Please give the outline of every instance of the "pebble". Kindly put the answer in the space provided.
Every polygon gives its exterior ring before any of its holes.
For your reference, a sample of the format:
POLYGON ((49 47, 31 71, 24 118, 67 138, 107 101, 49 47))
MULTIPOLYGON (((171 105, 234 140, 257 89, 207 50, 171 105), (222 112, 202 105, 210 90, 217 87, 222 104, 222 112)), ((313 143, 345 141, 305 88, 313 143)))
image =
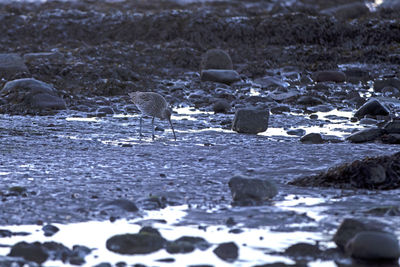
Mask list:
POLYGON ((206 70, 202 70, 201 75, 201 81, 206 81, 217 82, 227 84, 231 84, 237 81, 240 81, 240 77, 238 73, 236 71, 232 70, 209 69, 208 69, 206 70))

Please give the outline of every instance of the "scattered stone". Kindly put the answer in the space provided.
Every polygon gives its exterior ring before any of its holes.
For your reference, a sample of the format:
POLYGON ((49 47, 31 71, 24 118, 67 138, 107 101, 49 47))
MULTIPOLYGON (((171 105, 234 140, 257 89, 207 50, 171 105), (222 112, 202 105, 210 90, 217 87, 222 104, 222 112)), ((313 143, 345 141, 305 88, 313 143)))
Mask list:
POLYGON ((299 92, 295 90, 290 90, 292 91, 284 92, 277 92, 269 93, 268 96, 272 99, 279 102, 287 102, 293 100, 300 94, 299 92))
POLYGON ((332 15, 339 19, 344 20, 359 18, 359 17, 364 16, 370 13, 370 12, 369 8, 364 4, 366 3, 359 2, 355 2, 353 3, 352 3, 336 6, 335 7, 323 10, 321 13, 329 15, 332 15))
POLYGON ((213 251, 219 258, 223 260, 231 263, 235 261, 238 257, 238 251, 239 249, 237 245, 233 242, 226 242, 228 243, 223 243, 219 245, 213 251))
POLYGON ((271 88, 276 88, 278 87, 283 88, 287 88, 290 84, 282 79, 277 77, 270 76, 266 76, 264 77, 255 79, 254 82, 255 83, 260 85, 262 89, 266 89, 271 90, 271 88))
POLYGON ((105 262, 101 263, 100 263, 92 267, 111 267, 113 266, 109 263, 105 262))
POLYGON ((7 80, 8 80, 15 77, 16 75, 24 73, 29 73, 29 71, 22 59, 18 54, 14 54, 13 53, 9 54, 0 54, 0 79, 3 78, 7 80))
POLYGON ((305 144, 320 144, 324 143, 324 141, 321 135, 322 134, 316 133, 310 133, 306 135, 305 135, 300 138, 300 142, 304 143, 305 144))
POLYGON ((356 234, 346 245, 346 252, 354 258, 366 260, 396 260, 400 257, 400 253, 399 242, 395 235, 387 233, 378 232, 372 231, 364 231, 356 234))
POLYGON ((42 231, 43 231, 45 236, 49 237, 52 236, 59 231, 59 228, 53 225, 49 224, 46 225, 42 227, 42 231))
POLYGON ((385 97, 399 97, 400 95, 400 90, 394 87, 388 86, 382 89, 382 95, 385 97))
POLYGON ((28 261, 32 261, 41 264, 47 260, 49 256, 49 255, 39 242, 31 243, 32 244, 23 241, 18 243, 13 246, 12 247, 10 252, 7 256, 16 257, 21 257, 28 261))
POLYGON ((297 103, 302 105, 309 106, 313 106, 323 104, 323 101, 320 99, 316 97, 310 96, 302 96, 297 99, 297 103))
POLYGON ((313 106, 310 107, 307 107, 307 111, 316 112, 328 112, 334 109, 335 108, 331 105, 323 104, 319 105, 313 106))
POLYGON ((108 239, 106 243, 106 246, 108 250, 121 254, 126 254, 130 255, 137 254, 146 254, 154 252, 159 250, 165 247, 166 241, 159 233, 157 234, 153 232, 146 231, 142 231, 137 234, 128 234, 116 235, 108 239))
POLYGON ((368 101, 358 109, 354 115, 356 117, 360 119, 366 115, 376 116, 378 115, 382 115, 384 116, 389 115, 389 110, 384 106, 376 99, 371 99, 368 101))
POLYGON ((96 110, 96 114, 100 114, 113 115, 115 113, 113 109, 114 108, 108 107, 101 107, 96 110))
POLYGON ((311 186, 330 187, 336 188, 349 189, 360 188, 372 190, 382 190, 395 189, 400 187, 400 152, 389 156, 372 157, 368 157, 362 160, 357 160, 351 163, 344 164, 334 167, 314 176, 309 176, 298 178, 288 184, 309 187, 311 186))
POLYGON ((242 133, 255 134, 266 131, 268 127, 269 114, 269 110, 248 109, 240 109, 236 110, 235 116, 233 122, 232 130, 242 133))
POLYGON ((9 104, 12 111, 21 112, 23 113, 27 111, 39 111, 49 109, 57 110, 66 108, 66 105, 63 99, 59 97, 56 89, 52 85, 30 78, 24 78, 7 82, 3 88, 0 92, 0 94, 7 102, 9 104))
POLYGON ((213 105, 213 111, 216 113, 228 113, 230 111, 231 107, 231 105, 229 101, 225 99, 217 99, 213 105))
POLYGON ((313 80, 316 82, 332 82, 341 83, 346 81, 346 76, 344 72, 338 71, 317 71, 319 72, 315 72, 313 76, 313 80))
POLYGON ((369 71, 365 69, 359 68, 349 68, 351 69, 347 69, 343 72, 345 73, 347 82, 357 84, 360 82, 366 82, 370 80, 371 79, 369 71))
POLYGON ((232 61, 228 53, 221 49, 211 49, 202 55, 202 59, 200 68, 201 70, 210 69, 215 69, 232 70, 233 66, 232 61))
POLYGON ((278 191, 277 187, 274 182, 268 180, 256 179, 237 175, 239 176, 235 176, 229 180, 228 184, 231 191, 232 199, 235 201, 264 201, 272 198, 277 195, 278 191))
POLYGON ((201 81, 209 81, 222 83, 226 84, 230 84, 240 80, 240 76, 239 75, 236 71, 232 70, 228 70, 210 69, 206 69, 208 70, 203 70, 201 73, 201 81))
POLYGON ((11 237, 13 234, 11 231, 3 229, 0 229, 0 238, 7 237, 11 237))
POLYGON ((134 212, 138 211, 138 209, 135 203, 129 200, 125 199, 115 199, 117 200, 108 201, 102 204, 101 206, 105 208, 112 208, 116 207, 129 212, 134 212))
POLYGON ((367 210, 365 213, 374 215, 379 216, 400 216, 400 207, 398 206, 384 206, 382 207, 378 207, 367 210))
POLYGON ((171 263, 175 262, 175 259, 173 258, 164 258, 156 260, 156 261, 160 262, 171 263))
POLYGON ((377 120, 370 118, 362 118, 359 122, 360 124, 365 125, 375 125, 379 122, 377 120))
POLYGON ((289 135, 302 136, 307 132, 303 129, 292 129, 294 130, 288 130, 286 133, 289 135))
POLYGON ((376 140, 382 136, 385 132, 383 129, 379 128, 368 128, 370 129, 365 129, 352 134, 345 139, 353 143, 357 143, 370 142, 376 140))

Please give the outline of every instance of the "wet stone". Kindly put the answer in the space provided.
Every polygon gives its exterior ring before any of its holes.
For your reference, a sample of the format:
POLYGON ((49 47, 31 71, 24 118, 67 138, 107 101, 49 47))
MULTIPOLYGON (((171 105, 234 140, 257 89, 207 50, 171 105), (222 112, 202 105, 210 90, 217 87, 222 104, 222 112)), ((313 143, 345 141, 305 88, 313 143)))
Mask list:
POLYGON ((106 243, 106 246, 108 250, 121 254, 133 255, 134 254, 146 254, 154 252, 164 248, 166 244, 166 240, 158 234, 151 232, 147 231, 143 231, 136 234, 128 234, 116 235, 108 239, 106 243))
POLYGON ((313 80, 316 82, 332 82, 341 83, 346 81, 346 76, 344 72, 338 71, 317 71, 319 72, 315 72, 313 76, 313 80))
POLYGON ((138 211, 138 209, 135 203, 129 200, 125 199, 118 199, 116 200, 108 201, 102 204, 101 203, 101 207, 106 208, 118 208, 122 210, 130 212, 134 212, 138 211))
POLYGON ((11 81, 6 83, 2 90, 0 91, 0 95, 7 100, 8 104, 10 105, 10 109, 18 113, 18 112, 23 113, 27 111, 33 112, 38 111, 49 109, 58 110, 66 108, 66 104, 62 98, 58 96, 57 90, 51 85, 41 81, 30 78, 25 78, 11 81))
POLYGON ((365 129, 352 134, 345 139, 353 143, 359 143, 370 142, 376 140, 382 136, 385 132, 383 129, 379 128, 368 128, 370 129, 365 129))
POLYGON ((11 237, 13 234, 11 231, 3 229, 0 229, 0 238, 7 237, 11 237))
POLYGON ((18 54, 14 54, 13 53, 9 54, 0 54, 0 79, 4 78, 7 80, 11 78, 12 78, 18 74, 25 73, 29 73, 29 71, 22 59, 18 54))
POLYGON ((42 231, 43 231, 45 236, 50 237, 48 236, 52 236, 59 231, 59 228, 53 225, 49 224, 46 225, 42 227, 42 231))
POLYGON ((400 144, 400 134, 396 133, 392 134, 385 134, 381 136, 381 140, 383 143, 390 144, 400 144))
POLYGON ((361 232, 368 231, 375 231, 384 232, 381 230, 382 225, 378 223, 371 221, 373 222, 362 222, 358 220, 350 218, 347 218, 343 220, 343 221, 340 225, 335 234, 333 237, 333 240, 338 247, 344 251, 348 242, 359 233, 361 232))
POLYGON ((208 69, 204 70, 202 70, 201 75, 201 81, 208 81, 222 83, 227 84, 231 84, 235 82, 240 80, 240 76, 239 75, 236 71, 232 70, 209 69, 208 69))
POLYGON ((235 111, 235 116, 233 122, 232 130, 241 133, 255 134, 266 131, 268 127, 269 114, 269 110, 247 109, 239 109, 235 111))
POLYGON ((231 191, 232 198, 237 204, 250 202, 259 201, 263 201, 271 199, 277 195, 278 191, 277 187, 274 182, 268 180, 256 179, 244 176, 235 176, 229 180, 228 184, 231 191))
POLYGON ((356 3, 351 3, 342 5, 324 10, 321 13, 329 15, 332 15, 339 19, 344 20, 359 18, 360 17, 366 15, 370 12, 368 7, 363 3, 362 3, 354 2, 356 3))
POLYGON ((109 263, 103 262, 104 263, 100 263, 92 267, 111 267, 113 266, 109 263))
POLYGON ((389 115, 389 110, 384 106, 377 100, 376 99, 372 99, 368 101, 363 105, 355 112, 354 116, 360 119, 361 118, 367 115, 375 116, 380 115, 384 116, 389 115))
POLYGON ((237 245, 233 242, 226 242, 228 243, 223 243, 219 245, 213 251, 219 258, 230 263, 235 261, 238 257, 239 253, 239 249, 237 245))
POLYGON ((400 120, 393 120, 384 125, 383 129, 387 132, 385 133, 394 134, 392 133, 399 134, 400 134, 400 120))
POLYGON ((305 144, 320 144, 324 143, 324 141, 321 135, 322 134, 316 133, 310 133, 306 135, 305 135, 300 138, 300 142, 304 143, 305 144))
POLYGON ((202 55, 202 59, 200 68, 201 70, 210 69, 215 69, 232 70, 233 66, 231 58, 228 53, 221 49, 211 49, 202 55))
POLYGON ((320 99, 316 97, 310 96, 302 96, 297 99, 297 103, 302 105, 309 106, 313 106, 323 104, 323 101, 320 99))
POLYGON ((44 262, 48 259, 49 255, 39 242, 31 243, 24 242, 20 242, 12 246, 10 253, 9 252, 8 256, 17 257, 21 257, 28 261, 32 261, 37 263, 40 264, 44 262))
POLYGON ((286 105, 278 105, 280 106, 272 107, 270 110, 272 114, 282 114, 284 112, 290 112, 290 107, 286 105))
POLYGON ((310 257, 317 258, 322 251, 320 249, 318 245, 314 245, 306 243, 297 243, 287 248, 284 252, 285 255, 288 255, 292 257, 310 257))
POLYGON ((358 259, 371 260, 396 260, 400 257, 400 253, 399 242, 394 234, 378 232, 370 231, 364 231, 356 234, 346 245, 346 252, 351 256, 358 259))
POLYGON ((100 114, 113 115, 115 113, 113 109, 114 108, 108 107, 101 107, 96 110, 96 114, 100 114))
POLYGON ((379 80, 375 80, 374 83, 374 91, 379 92, 383 91, 384 88, 388 87, 392 87, 400 90, 400 79, 396 78, 387 78, 385 79, 379 80))

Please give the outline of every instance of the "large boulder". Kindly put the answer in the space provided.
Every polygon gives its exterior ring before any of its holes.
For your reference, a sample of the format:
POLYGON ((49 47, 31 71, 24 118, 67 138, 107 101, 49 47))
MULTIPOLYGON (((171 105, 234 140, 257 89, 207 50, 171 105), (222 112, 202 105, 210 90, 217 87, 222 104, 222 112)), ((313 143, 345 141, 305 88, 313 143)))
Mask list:
POLYGON ((370 142, 375 140, 381 137, 385 132, 383 129, 377 128, 368 128, 370 129, 366 129, 358 131, 352 134, 345 139, 353 143, 359 143, 370 142))
POLYGON ((232 61, 228 53, 221 49, 211 49, 202 55, 202 59, 200 67, 201 70, 211 69, 215 69, 232 70, 233 66, 232 61))
POLYGON ((268 127, 269 114, 269 110, 263 110, 248 108, 238 109, 235 114, 232 129, 237 132, 242 133, 256 134, 262 132, 266 131, 268 127))
POLYGON ((58 96, 58 91, 51 85, 41 81, 31 78, 25 78, 23 79, 19 79, 7 82, 0 92, 0 96, 5 99, 8 106, 8 110, 18 113, 36 113, 45 110, 60 110, 66 108, 65 100, 58 96))
POLYGON ((17 75, 23 73, 29 73, 29 71, 24 62, 22 58, 17 54, 12 53, 10 54, 0 54, 0 79, 5 78, 3 79, 9 80, 7 79, 13 78, 17 75))

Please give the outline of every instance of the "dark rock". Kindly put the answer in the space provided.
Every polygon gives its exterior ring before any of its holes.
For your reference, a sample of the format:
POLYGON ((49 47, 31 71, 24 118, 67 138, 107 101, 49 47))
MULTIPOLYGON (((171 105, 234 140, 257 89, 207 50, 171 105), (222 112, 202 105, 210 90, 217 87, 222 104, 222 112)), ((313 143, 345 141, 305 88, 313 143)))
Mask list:
POLYGON ((375 80, 374 83, 374 91, 377 92, 382 92, 383 89, 387 87, 392 87, 400 90, 400 79, 396 78, 387 78, 385 79, 379 80, 375 80))
POLYGON ((303 129, 294 129, 292 130, 288 130, 287 133, 289 135, 302 136, 307 132, 303 129))
POLYGON ((262 78, 258 78, 254 80, 254 83, 256 83, 260 85, 262 89, 267 89, 271 90, 271 88, 276 88, 278 87, 285 88, 289 86, 289 83, 286 82, 280 78, 276 77, 268 76, 266 76, 262 78))
POLYGON ((285 250, 284 254, 293 257, 308 257, 317 258, 320 253, 322 252, 319 247, 318 245, 314 245, 306 243, 298 243, 289 247, 285 250))
POLYGON ((323 104, 323 101, 320 99, 316 97, 310 96, 302 96, 297 99, 297 103, 302 105, 311 106, 323 104))
POLYGON ((338 71, 318 71, 313 74, 313 80, 316 82, 332 82, 341 83, 346 81, 346 76, 344 72, 338 71))
POLYGON ((232 130, 242 133, 257 134, 257 133, 266 131, 268 127, 269 110, 245 109, 238 109, 236 111, 233 123, 232 130))
POLYGON ((383 129, 377 128, 368 128, 370 129, 365 129, 352 134, 345 139, 353 143, 357 143, 370 142, 375 140, 381 137, 385 132, 383 129))
POLYGON ((298 178, 288 184, 300 186, 316 186, 348 189, 355 188, 360 188, 372 190, 380 189, 385 190, 399 188, 400 186, 400 152, 389 156, 373 157, 368 157, 362 160, 357 160, 351 163, 340 165, 314 176, 309 176, 298 178))
POLYGON ((382 95, 385 97, 399 97, 400 95, 400 90, 396 88, 392 87, 388 86, 390 87, 386 87, 382 89, 382 95))
POLYGON ((59 231, 59 228, 53 225, 49 224, 48 224, 42 227, 43 232, 44 230, 44 235, 49 237, 53 235, 59 231))
POLYGON ((211 245, 211 244, 207 242, 204 238, 198 237, 187 236, 183 236, 174 241, 175 242, 186 242, 191 244, 197 248, 201 250, 205 250, 209 248, 211 245))
POLYGON ((305 144, 320 144, 324 143, 324 141, 321 135, 322 134, 316 133, 310 133, 306 135, 305 135, 300 138, 300 142, 304 143, 305 144))
POLYGON ((9 252, 8 256, 17 257, 21 257, 28 261, 32 261, 41 264, 47 260, 49 256, 45 249, 42 246, 39 242, 31 243, 32 244, 25 242, 20 242, 12 246, 10 253, 9 252))
POLYGON ((192 244, 188 242, 183 241, 177 242, 179 241, 175 241, 168 243, 168 244, 166 248, 167 252, 171 254, 182 253, 189 253, 195 250, 195 246, 192 244))
POLYGON ((366 82, 370 80, 370 74, 368 70, 360 68, 349 68, 351 69, 347 69, 343 72, 345 73, 347 82, 357 84, 360 82, 366 82))
POLYGON ((307 107, 307 111, 316 112, 328 112, 334 109, 334 107, 330 105, 324 104, 320 104, 322 105, 311 106, 313 107, 307 107))
POLYGON ((353 2, 355 3, 352 3, 336 6, 335 7, 323 10, 321 13, 329 15, 332 15, 339 19, 344 20, 359 18, 360 17, 369 14, 370 12, 369 8, 364 4, 366 3, 357 2, 353 2))
POLYGON ((146 254, 154 252, 164 248, 166 244, 166 240, 158 234, 156 234, 145 231, 137 234, 128 234, 116 235, 108 239, 106 243, 106 246, 108 250, 121 254, 146 254))
POLYGON ((235 261, 238 257, 238 251, 239 249, 237 245, 233 242, 226 242, 228 243, 223 243, 219 245, 213 251, 219 258, 230 263, 235 261))
POLYGON ((299 92, 295 90, 291 90, 293 91, 283 92, 276 92, 268 94, 268 96, 272 98, 274 100, 280 102, 288 102, 295 99, 299 94, 299 92))
POLYGON ((226 84, 230 84, 240 80, 240 76, 239 75, 236 71, 232 70, 211 69, 205 69, 207 70, 202 70, 201 75, 201 81, 209 81, 222 83, 226 84))
POLYGON ((381 136, 381 140, 383 143, 390 144, 400 144, 400 134, 393 133, 395 134, 385 134, 381 136))
POLYGON ((3 78, 7 80, 14 77, 18 74, 25 73, 29 73, 29 71, 22 59, 18 54, 14 54, 10 53, 12 54, 0 54, 0 79, 3 78))
POLYGON ((362 118, 359 122, 360 124, 365 125, 375 125, 379 122, 377 120, 370 118, 362 118))
POLYGON ((382 115, 384 116, 389 115, 389 110, 378 101, 379 100, 373 99, 371 99, 368 101, 358 109, 354 115, 356 117, 360 119, 366 115, 376 116, 378 115, 382 115))
POLYGON ((364 231, 356 234, 346 245, 346 252, 354 258, 366 260, 395 260, 397 261, 400 256, 400 252, 399 243, 396 236, 392 234, 379 232, 368 231, 364 231))
POLYGON ((219 49, 211 49, 202 55, 202 59, 200 67, 201 70, 210 69, 217 69, 232 70, 233 66, 232 61, 228 53, 223 50, 219 49))
POLYGON ((343 220, 343 221, 340 225, 335 234, 333 238, 333 240, 338 247, 344 251, 348 242, 359 233, 361 232, 368 231, 377 231, 384 232, 381 230, 379 230, 382 225, 378 223, 379 224, 375 224, 375 222, 362 222, 358 220, 350 218, 347 218, 343 220))
POLYGON ((213 111, 216 113, 226 113, 230 111, 231 107, 231 106, 230 102, 225 99, 218 99, 214 102, 213 107, 213 111))
POLYGON ((162 258, 164 259, 161 259, 155 260, 159 262, 171 263, 175 262, 175 259, 173 258, 162 258))
POLYGON ((3 229, 0 229, 0 238, 7 237, 11 237, 13 234, 11 231, 3 229))
POLYGON ((116 207, 129 212, 134 212, 138 211, 138 209, 134 202, 131 201, 126 199, 118 199, 116 200, 108 201, 102 204, 101 206, 105 208, 112 208, 116 207))
POLYGON ((100 263, 92 267, 111 267, 113 266, 109 263, 105 262, 101 263, 100 263))
POLYGON ((284 112, 289 112, 291 111, 289 106, 285 105, 278 105, 280 106, 272 107, 270 110, 272 114, 282 114, 284 112))
POLYGON ((400 134, 400 120, 393 120, 384 125, 383 129, 387 132, 385 133, 393 134, 391 133, 400 134))
POLYGON ((398 206, 380 206, 382 207, 378 207, 367 210, 365 213, 370 214, 377 216, 400 216, 400 207, 398 206))
POLYGON ((277 195, 278 191, 277 186, 271 181, 267 180, 255 179, 243 176, 235 176, 229 180, 228 184, 231 191, 231 194, 234 201, 261 201, 270 199, 277 195))
POLYGON ((11 81, 6 83, 0 93, 7 101, 9 105, 18 107, 18 105, 22 107, 24 111, 25 110, 31 110, 62 109, 66 108, 64 100, 57 95, 57 90, 52 86, 44 82, 29 78, 24 79, 20 79, 11 81))

